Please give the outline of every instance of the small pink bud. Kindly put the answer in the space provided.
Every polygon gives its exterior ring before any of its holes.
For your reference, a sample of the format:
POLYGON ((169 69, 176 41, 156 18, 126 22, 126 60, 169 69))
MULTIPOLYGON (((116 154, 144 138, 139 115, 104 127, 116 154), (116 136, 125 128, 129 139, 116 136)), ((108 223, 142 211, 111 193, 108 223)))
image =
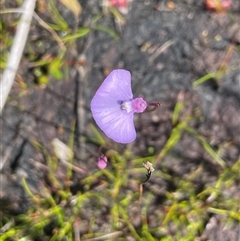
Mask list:
POLYGON ((127 7, 128 3, 128 1, 126 0, 110 0, 110 4, 115 7, 127 7))
POLYGON ((98 167, 98 168, 103 169, 105 169, 107 165, 107 157, 102 155, 102 157, 101 155, 98 159, 98 165, 97 163, 98 167))
POLYGON ((228 10, 232 5, 232 0, 206 0, 204 1, 206 9, 213 10, 211 11, 223 12, 224 10, 228 10))
POLYGON ((132 108, 134 111, 134 112, 138 113, 142 113, 146 108, 147 107, 147 103, 145 102, 143 98, 136 98, 132 100, 132 108))

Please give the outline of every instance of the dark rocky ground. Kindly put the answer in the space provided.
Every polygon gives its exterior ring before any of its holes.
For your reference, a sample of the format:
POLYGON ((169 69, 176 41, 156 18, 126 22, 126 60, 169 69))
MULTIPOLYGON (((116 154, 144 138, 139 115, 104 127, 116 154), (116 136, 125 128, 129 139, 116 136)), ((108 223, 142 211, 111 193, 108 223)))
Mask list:
MULTIPOLYGON (((77 121, 75 147, 75 164, 87 169, 96 169, 96 146, 90 143, 85 143, 88 149, 82 148, 79 134, 86 136, 92 136, 90 125, 93 121, 90 113, 89 104, 92 97, 108 71, 118 68, 131 70, 132 78, 133 92, 135 96, 140 95, 149 101, 160 101, 163 105, 154 112, 146 113, 136 117, 137 139, 132 145, 134 155, 147 156, 148 147, 153 147, 156 154, 162 149, 169 137, 173 126, 171 122, 173 109, 180 95, 186 105, 181 115, 181 119, 187 114, 194 115, 197 107, 201 117, 192 123, 192 127, 202 135, 215 150, 221 150, 221 156, 228 166, 232 166, 240 156, 240 65, 240 24, 240 4, 238 0, 234 0, 229 12, 217 13, 203 8, 203 1, 184 0, 176 1, 173 8, 169 8, 166 1, 147 1, 132 1, 128 12, 125 16, 126 23, 120 27, 114 21, 112 16, 108 14, 101 20, 101 24, 115 29, 122 37, 117 41, 103 31, 91 31, 89 35, 77 41, 77 45, 73 46, 69 49, 69 59, 77 60, 81 57, 87 62, 83 65, 70 67, 69 77, 60 81, 53 80, 44 88, 35 85, 34 80, 29 63, 26 59, 28 48, 19 69, 19 74, 31 87, 22 96, 22 90, 17 83, 13 87, 11 94, 0 121, 2 126, 2 159, 6 158, 2 173, 1 187, 2 207, 7 203, 13 203, 9 209, 14 213, 20 213, 26 210, 26 198, 18 181, 23 172, 27 176, 33 189, 37 189, 37 183, 43 172, 30 159, 44 163, 44 155, 32 144, 35 139, 51 150, 50 143, 55 136, 67 144, 73 119, 77 121), (216 72, 223 64, 226 69, 226 73, 218 79, 212 79, 196 87, 192 85, 194 81, 210 72, 216 72)), ((180 141, 168 156, 156 165, 156 169, 164 166, 173 174, 182 178, 202 163, 203 171, 196 184, 200 187, 216 181, 219 167, 192 136, 183 134, 180 141)), ((228 240, 239 240, 239 224, 223 231, 223 224, 218 225, 219 217, 216 215, 210 219, 206 226, 203 236, 215 241, 228 240)), ((29 42, 41 56, 47 53, 53 54, 58 51, 56 44, 47 42, 50 34, 37 25, 33 25, 29 37, 29 42), (45 42, 44 46, 38 47, 35 43, 38 38, 45 42)), ((84 10, 81 19, 81 24, 87 26, 94 15, 100 11, 100 6, 94 1, 80 1, 84 10)), ((163 185, 164 188, 169 188, 167 184, 157 178, 151 180, 151 185, 163 185)), ((62 15, 71 22, 71 14, 65 10, 62 15)), ((240 189, 237 185, 233 189, 233 195, 239 196, 240 189)), ((151 208, 156 209, 159 203, 151 208)), ((124 148, 119 146, 119 150, 124 148)))

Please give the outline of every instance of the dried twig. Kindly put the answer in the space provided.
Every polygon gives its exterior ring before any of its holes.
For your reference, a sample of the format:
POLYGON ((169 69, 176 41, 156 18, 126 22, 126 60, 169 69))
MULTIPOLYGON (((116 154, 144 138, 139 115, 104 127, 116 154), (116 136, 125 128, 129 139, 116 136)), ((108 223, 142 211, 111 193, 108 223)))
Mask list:
POLYGON ((171 46, 174 42, 174 40, 170 40, 166 42, 155 51, 149 58, 149 62, 151 63, 162 53, 171 46))
POLYGON ((10 91, 13 84, 14 80, 22 55, 27 38, 30 26, 31 21, 33 14, 35 6, 36 0, 25 0, 22 9, 24 9, 24 12, 21 17, 19 25, 18 25, 16 34, 10 53, 6 69, 5 69, 3 74, 2 79, 0 82, 0 115, 4 106, 8 95, 10 91))
POLYGON ((116 231, 102 236, 94 238, 88 239, 86 240, 89 241, 100 241, 104 240, 117 238, 123 234, 124 233, 123 230, 121 231, 116 231))

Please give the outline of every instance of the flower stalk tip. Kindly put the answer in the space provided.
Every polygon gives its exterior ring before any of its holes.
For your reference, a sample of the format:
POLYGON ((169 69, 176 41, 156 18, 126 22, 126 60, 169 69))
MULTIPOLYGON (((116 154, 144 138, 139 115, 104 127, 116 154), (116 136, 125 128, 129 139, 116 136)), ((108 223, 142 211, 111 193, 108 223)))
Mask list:
POLYGON ((142 184, 146 183, 150 178, 152 173, 155 169, 153 167, 152 162, 151 164, 148 160, 147 162, 143 162, 142 166, 143 165, 147 170, 146 178, 147 177, 146 179, 142 184))

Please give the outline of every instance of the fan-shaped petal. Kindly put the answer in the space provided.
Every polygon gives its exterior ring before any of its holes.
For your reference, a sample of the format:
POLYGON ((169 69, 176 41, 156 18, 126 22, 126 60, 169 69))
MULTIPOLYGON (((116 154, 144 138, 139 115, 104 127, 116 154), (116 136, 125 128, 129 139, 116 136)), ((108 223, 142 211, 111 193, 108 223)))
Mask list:
POLYGON ((103 99, 110 104, 116 103, 116 101, 124 101, 132 99, 133 97, 131 86, 131 75, 129 71, 122 69, 116 69, 111 72, 105 79, 102 84, 97 91, 93 99, 94 101, 94 98, 103 99))
POLYGON ((131 77, 130 72, 122 69, 118 69, 112 71, 106 78, 95 94, 91 102, 91 109, 93 117, 100 128, 107 136, 117 142, 122 143, 128 143, 134 141, 136 137, 136 133, 133 120, 133 111, 128 113, 120 107, 123 101, 131 100, 133 96, 131 88, 131 77))
POLYGON ((93 117, 100 128, 107 136, 117 142, 122 143, 129 143, 135 140, 136 138, 136 133, 134 125, 133 116, 133 112, 129 113, 125 111, 121 110, 120 106, 114 106, 106 108, 95 108, 93 102, 92 104, 92 111, 93 117))

